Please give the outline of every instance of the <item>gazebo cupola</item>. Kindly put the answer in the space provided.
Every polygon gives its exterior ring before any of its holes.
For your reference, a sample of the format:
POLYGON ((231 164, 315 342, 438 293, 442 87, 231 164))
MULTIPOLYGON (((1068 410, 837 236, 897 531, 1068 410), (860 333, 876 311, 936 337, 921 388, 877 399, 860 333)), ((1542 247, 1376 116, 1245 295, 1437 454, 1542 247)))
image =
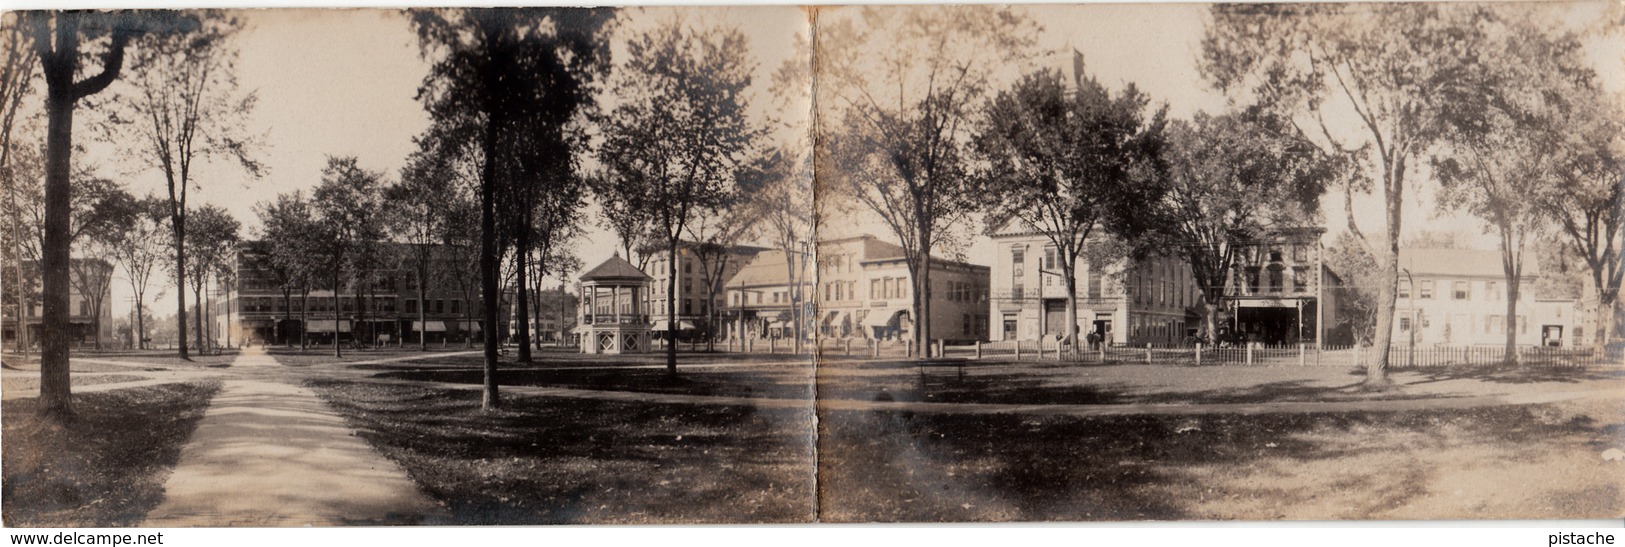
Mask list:
POLYGON ((583 299, 580 319, 583 353, 602 354, 643 353, 648 348, 651 325, 645 301, 652 278, 617 254, 579 276, 579 288, 583 299))

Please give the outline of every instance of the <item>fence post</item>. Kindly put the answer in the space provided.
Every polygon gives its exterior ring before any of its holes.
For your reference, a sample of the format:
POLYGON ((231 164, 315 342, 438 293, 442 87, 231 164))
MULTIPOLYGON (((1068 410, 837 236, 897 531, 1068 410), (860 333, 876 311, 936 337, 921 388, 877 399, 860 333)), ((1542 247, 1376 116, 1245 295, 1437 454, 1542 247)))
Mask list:
POLYGON ((1021 341, 1018 339, 1012 340, 1014 347, 1014 358, 1019 361, 1021 358, 1021 341))
POLYGON ((870 339, 869 344, 871 348, 872 357, 877 358, 880 356, 879 339, 870 339))
POLYGON ((945 349, 945 341, 942 339, 937 339, 937 357, 942 358, 946 358, 945 349))
POLYGON ((1306 348, 1304 343, 1301 342, 1298 344, 1299 348, 1299 367, 1306 366, 1306 348))
POLYGON ((1103 339, 1097 347, 1099 361, 1103 364, 1105 363, 1106 347, 1107 342, 1103 339))
POLYGON ((1245 347, 1245 356, 1244 360, 1246 365, 1253 365, 1253 352, 1254 346, 1257 342, 1248 342, 1245 347))
POLYGON ((769 337, 770 345, 770 349, 769 353, 776 353, 776 338, 769 337))
POLYGON ((847 357, 851 355, 851 338, 846 338, 845 343, 844 353, 847 357))
POLYGON ((1362 365, 1361 354, 1360 349, 1361 345, 1357 340, 1352 347, 1353 351, 1353 356, 1354 366, 1358 367, 1362 365))
POLYGON ((1148 365, 1152 363, 1152 344, 1147 342, 1146 347, 1145 360, 1148 365))
POLYGON ((1199 367, 1201 366, 1201 362, 1203 345, 1200 341, 1195 344, 1195 365, 1199 367))
POLYGON ((975 344, 975 358, 978 360, 982 359, 983 353, 982 343, 979 339, 975 344))

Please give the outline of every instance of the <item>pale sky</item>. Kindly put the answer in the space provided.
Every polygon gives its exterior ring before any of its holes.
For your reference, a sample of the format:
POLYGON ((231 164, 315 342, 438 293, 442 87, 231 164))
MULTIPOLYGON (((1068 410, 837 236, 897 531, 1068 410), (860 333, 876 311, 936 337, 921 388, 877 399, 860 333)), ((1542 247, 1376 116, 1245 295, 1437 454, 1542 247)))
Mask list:
MULTIPOLYGON (((258 92, 260 103, 246 124, 267 143, 260 156, 270 168, 267 177, 252 181, 230 166, 204 167, 197 177, 202 187, 192 195, 193 203, 215 203, 230 211, 249 228, 258 225, 251 208, 279 193, 316 186, 327 155, 355 155, 366 168, 385 172, 392 180, 413 148, 412 139, 428 125, 428 118, 414 96, 428 65, 418 55, 417 40, 405 18, 392 10, 363 9, 357 10, 250 10, 242 12, 249 26, 239 38, 241 53, 239 76, 244 89, 258 92)), ((1196 72, 1196 59, 1206 11, 1204 4, 1153 3, 1149 4, 1040 5, 1024 7, 1044 26, 1038 50, 1053 53, 1053 63, 1069 63, 1072 48, 1083 53, 1090 74, 1114 89, 1133 81, 1157 103, 1168 103, 1172 117, 1187 118, 1199 110, 1218 112, 1225 107, 1225 98, 1206 88, 1196 72)), ((766 94, 770 74, 790 54, 794 34, 809 32, 801 8, 732 6, 721 8, 680 8, 695 22, 737 25, 744 31, 758 60, 752 116, 764 115, 770 102, 766 94)), ((1406 232, 1424 228, 1478 232, 1477 222, 1435 212, 1429 191, 1414 192, 1407 203, 1406 232)), ((1620 35, 1588 49, 1612 91, 1619 93, 1625 84, 1620 35)), ((133 173, 109 161, 109 150, 93 147, 89 159, 104 163, 103 175, 122 177, 136 193, 162 191, 158 173, 133 173)), ((578 247, 581 259, 589 266, 608 257, 617 245, 613 236, 599 227, 593 210, 590 230, 578 247)), ((674 8, 655 7, 627 12, 632 27, 669 17, 674 8)), ((1335 234, 1344 223, 1339 199, 1325 199, 1323 212, 1335 234)), ((114 284, 114 316, 127 315, 128 284, 121 279, 114 284)), ((165 298, 148 304, 161 315, 173 311, 173 289, 165 298)), ((1603 6, 1602 2, 1577 6, 1573 18, 1580 22, 1603 6)), ((973 261, 992 246, 984 236, 967 249, 973 261)), ((1366 230, 1375 232, 1380 212, 1362 213, 1366 230)), ((1417 188, 1426 187, 1425 172, 1412 171, 1417 188)), ((869 231, 890 240, 888 232, 871 223, 869 231)), ((1364 198, 1355 204, 1363 209, 1377 203, 1364 198)), ((76 141, 88 139, 88 132, 79 132, 76 141)))
MULTIPOLYGON (((238 37, 241 54, 237 71, 243 91, 256 91, 260 103, 245 125, 266 143, 259 156, 269 168, 268 176, 252 180, 231 163, 202 167, 194 178, 199 182, 187 201, 192 204, 212 203, 228 210, 244 225, 245 238, 259 225, 253 207, 281 193, 315 188, 328 156, 356 156, 364 168, 381 171, 393 181, 414 147, 412 139, 429 126, 429 118, 414 95, 430 65, 419 57, 417 39, 405 17, 394 10, 371 9, 242 10, 248 28, 238 37)), ((808 33, 804 12, 798 8, 737 6, 705 9, 656 7, 626 10, 623 28, 630 29, 669 18, 677 10, 688 12, 690 23, 736 26, 744 32, 757 63, 753 84, 752 115, 760 119, 773 104, 767 93, 771 73, 791 54, 795 33, 808 33)), ((166 192, 159 172, 130 172, 135 166, 119 164, 114 153, 105 146, 94 146, 81 160, 102 166, 103 175, 121 177, 135 194, 166 192)), ((608 257, 617 244, 612 234, 599 227, 593 210, 588 232, 579 245, 581 258, 589 266, 608 257)), ((132 292, 122 274, 113 287, 115 317, 127 316, 132 292)), ((162 298, 147 303, 159 316, 174 312, 173 288, 162 298)), ((624 58, 623 42, 612 41, 612 53, 624 58)), ((81 130, 75 140, 87 139, 89 132, 81 130)))

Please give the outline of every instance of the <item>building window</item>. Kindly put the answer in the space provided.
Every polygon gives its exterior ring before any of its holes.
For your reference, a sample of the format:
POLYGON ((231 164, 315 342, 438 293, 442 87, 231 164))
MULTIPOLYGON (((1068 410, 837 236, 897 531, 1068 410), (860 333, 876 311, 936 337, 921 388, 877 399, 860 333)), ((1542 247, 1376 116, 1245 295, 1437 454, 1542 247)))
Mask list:
POLYGON ((1453 300, 1469 300, 1471 296, 1470 283, 1469 281, 1455 281, 1453 284, 1453 300))
POLYGON ((1245 269, 1246 285, 1250 294, 1255 294, 1259 292, 1260 288, 1260 268, 1256 267, 1249 267, 1245 269))
POLYGON ((1296 292, 1307 292, 1310 286, 1308 271, 1308 267, 1293 267, 1293 290, 1296 292))
POLYGON ((1019 298, 1024 291, 1024 248, 1013 248, 1011 262, 1012 272, 1012 293, 1019 298))
POLYGON ((450 313, 455 314, 461 313, 462 300, 450 300, 450 313))
POLYGON ((869 297, 871 299, 878 299, 883 298, 881 288, 881 279, 872 279, 870 288, 869 297))
POLYGON ((1411 330, 1411 319, 1408 317, 1400 317, 1399 320, 1399 330, 1403 332, 1411 330))
POLYGON ((1397 294, 1397 298, 1406 299, 1410 298, 1411 288, 1411 282, 1407 279, 1401 279, 1398 281, 1397 294))
POLYGON ((1506 332, 1504 316, 1498 315, 1490 315, 1486 317, 1486 323, 1485 332, 1490 334, 1506 332))
POLYGON ((1307 262, 1308 258, 1308 246, 1300 244, 1293 246, 1292 255, 1293 261, 1301 263, 1303 262, 1307 262))
POLYGON ((1043 268, 1047 270, 1053 271, 1056 269, 1058 249, 1054 246, 1046 246, 1045 250, 1043 268))
POLYGON ((1269 292, 1274 293, 1278 293, 1282 292, 1284 283, 1284 269, 1279 267, 1271 267, 1269 270, 1269 292))
POLYGON ((1502 300, 1502 293, 1499 288, 1497 282, 1491 281, 1486 283, 1486 298, 1490 301, 1498 301, 1502 300))
POLYGON ((1420 285, 1418 298, 1423 299, 1432 299, 1434 290, 1434 280, 1423 280, 1420 285))

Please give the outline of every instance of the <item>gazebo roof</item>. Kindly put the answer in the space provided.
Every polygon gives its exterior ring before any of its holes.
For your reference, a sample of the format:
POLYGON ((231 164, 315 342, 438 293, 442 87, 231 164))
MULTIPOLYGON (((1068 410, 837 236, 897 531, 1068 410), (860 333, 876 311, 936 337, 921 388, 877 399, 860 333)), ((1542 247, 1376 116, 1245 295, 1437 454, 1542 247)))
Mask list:
POLYGON ((654 279, 623 258, 617 254, 582 274, 578 279, 583 282, 592 281, 625 281, 650 282, 654 279))

